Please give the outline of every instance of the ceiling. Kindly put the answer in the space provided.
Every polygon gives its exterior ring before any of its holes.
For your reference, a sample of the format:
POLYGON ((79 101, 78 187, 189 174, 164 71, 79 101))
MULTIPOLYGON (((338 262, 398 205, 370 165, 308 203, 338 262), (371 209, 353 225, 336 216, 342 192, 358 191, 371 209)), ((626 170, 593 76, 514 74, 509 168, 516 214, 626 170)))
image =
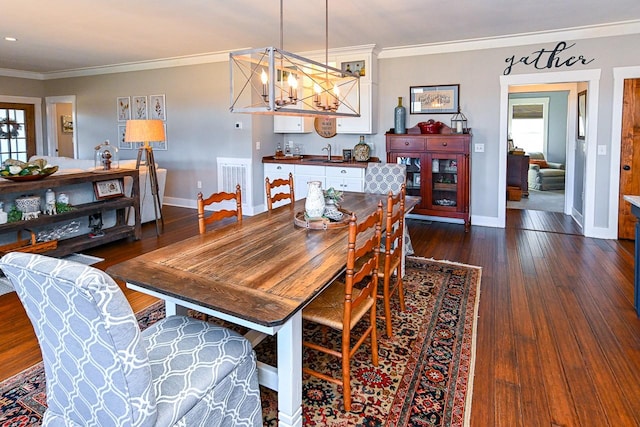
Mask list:
MULTIPOLYGON (((98 1, 76 0, 24 0, 11 2, 11 6, 2 8, 2 24, 0 28, 0 68, 45 74, 63 71, 223 52, 250 47, 280 46, 280 2, 276 0, 121 0, 98 1), (18 42, 8 42, 2 39, 7 36, 17 37, 18 42)), ((554 31, 559 29, 599 25, 640 19, 640 0, 547 0, 525 1, 501 0, 344 0, 329 2, 329 49, 374 44, 380 49, 499 37, 509 35, 554 31)), ((284 50, 296 52, 325 50, 325 0, 283 0, 284 50)))

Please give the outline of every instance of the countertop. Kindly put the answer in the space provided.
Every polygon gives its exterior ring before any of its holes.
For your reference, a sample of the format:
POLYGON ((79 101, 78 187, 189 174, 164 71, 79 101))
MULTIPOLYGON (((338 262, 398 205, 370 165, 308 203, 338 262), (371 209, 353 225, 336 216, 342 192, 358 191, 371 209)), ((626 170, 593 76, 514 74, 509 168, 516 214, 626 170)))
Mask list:
POLYGON ((371 162, 379 163, 380 162, 379 158, 375 157, 370 158, 367 162, 349 161, 344 161, 341 156, 332 156, 331 161, 328 160, 327 156, 313 155, 304 155, 296 158, 286 158, 271 156, 265 156, 262 160, 263 163, 280 163, 304 165, 328 166, 341 167, 366 168, 368 163, 371 162))

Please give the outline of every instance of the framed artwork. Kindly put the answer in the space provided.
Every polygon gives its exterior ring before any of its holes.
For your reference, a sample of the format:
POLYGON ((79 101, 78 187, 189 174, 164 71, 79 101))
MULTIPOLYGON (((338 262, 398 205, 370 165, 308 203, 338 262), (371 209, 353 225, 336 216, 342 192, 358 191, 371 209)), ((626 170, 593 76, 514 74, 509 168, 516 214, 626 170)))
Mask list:
POLYGON ((73 133, 73 125, 72 116, 70 115, 62 115, 61 118, 61 123, 62 133, 73 133))
POLYGON ((165 95, 149 95, 149 105, 150 119, 166 120, 165 101, 165 95))
POLYGON ((117 117, 119 122, 130 120, 131 118, 130 97, 118 97, 116 102, 117 106, 117 117))
POLYGON ((94 191, 97 199, 100 200, 117 197, 120 197, 124 195, 123 179, 121 178, 114 179, 94 182, 94 191))
POLYGON ((454 114, 458 112, 459 108, 459 84, 451 85, 427 86, 414 86, 410 87, 410 114, 454 114))
POLYGON ((350 162, 352 159, 352 150, 350 149, 343 149, 343 160, 346 162, 350 162))
POLYGON ((586 133, 586 110, 587 94, 587 90, 578 93, 578 108, 577 113, 578 111, 577 124, 577 139, 584 140, 586 133))
POLYGON ((416 187, 420 187, 421 181, 421 177, 420 173, 414 173, 413 178, 413 185, 416 187))
POLYGON ((126 125, 118 125, 118 148, 121 149, 125 149, 129 150, 133 148, 132 143, 130 142, 125 142, 126 125))
POLYGON ((133 108, 132 111, 132 119, 138 120, 141 119, 147 119, 147 96, 133 96, 132 99, 133 108))

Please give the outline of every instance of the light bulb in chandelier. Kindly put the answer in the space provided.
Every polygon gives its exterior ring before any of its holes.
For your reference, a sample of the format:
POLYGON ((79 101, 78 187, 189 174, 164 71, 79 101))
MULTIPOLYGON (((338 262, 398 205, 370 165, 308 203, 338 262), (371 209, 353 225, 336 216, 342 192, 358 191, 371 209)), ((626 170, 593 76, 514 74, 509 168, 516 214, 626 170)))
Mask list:
POLYGON ((265 102, 268 98, 268 94, 267 92, 268 88, 267 83, 268 85, 268 77, 266 72, 265 69, 262 69, 261 77, 262 87, 262 96, 265 100, 265 102))

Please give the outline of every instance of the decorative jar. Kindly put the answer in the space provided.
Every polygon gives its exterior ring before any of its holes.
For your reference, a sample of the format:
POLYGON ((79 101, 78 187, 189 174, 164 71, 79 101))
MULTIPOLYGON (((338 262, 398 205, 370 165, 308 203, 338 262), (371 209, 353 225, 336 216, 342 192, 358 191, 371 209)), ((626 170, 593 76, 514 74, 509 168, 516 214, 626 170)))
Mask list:
POLYGON ((319 218, 323 216, 325 209, 325 200, 323 192, 321 186, 321 181, 308 181, 308 192, 307 197, 305 203, 305 212, 308 218, 319 218))
POLYGON ((353 153, 353 157, 356 161, 360 161, 362 162, 370 160, 370 149, 369 145, 365 143, 364 136, 361 135, 358 144, 354 148, 353 153))
POLYGON ((95 147, 95 170, 108 170, 115 169, 119 168, 119 159, 118 148, 115 146, 110 144, 109 140, 106 140, 105 142, 95 147))

